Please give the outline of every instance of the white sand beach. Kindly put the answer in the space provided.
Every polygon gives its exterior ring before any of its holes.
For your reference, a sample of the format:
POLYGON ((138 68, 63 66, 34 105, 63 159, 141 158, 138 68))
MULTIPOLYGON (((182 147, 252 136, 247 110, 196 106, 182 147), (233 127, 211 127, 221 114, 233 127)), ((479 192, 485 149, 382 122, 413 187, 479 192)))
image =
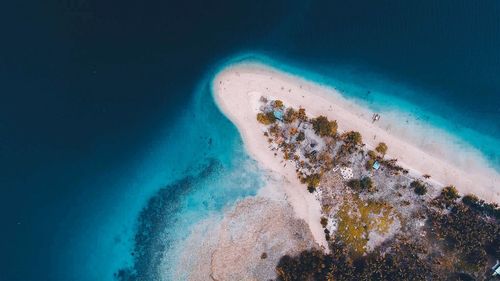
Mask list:
POLYGON ((409 170, 412 176, 418 177, 424 174, 432 175, 428 181, 438 186, 455 185, 462 194, 473 193, 489 202, 500 202, 500 175, 496 170, 488 166, 478 151, 461 145, 452 137, 439 130, 395 112, 379 112, 382 117, 379 121, 372 123, 373 112, 351 100, 347 99, 334 89, 316 84, 258 63, 242 63, 226 67, 213 80, 214 97, 221 110, 237 127, 243 139, 246 148, 251 156, 259 162, 262 167, 282 177, 287 200, 292 206, 298 218, 304 219, 308 224, 317 243, 326 247, 326 242, 320 223, 320 205, 297 178, 294 164, 284 162, 282 156, 271 151, 263 132, 262 125, 257 122, 256 115, 259 110, 259 100, 261 96, 271 99, 280 99, 288 106, 305 108, 308 115, 313 116, 325 115, 332 120, 337 120, 340 131, 356 130, 360 132, 368 148, 373 148, 380 142, 385 142, 389 148, 386 157, 397 158, 400 165, 409 170))

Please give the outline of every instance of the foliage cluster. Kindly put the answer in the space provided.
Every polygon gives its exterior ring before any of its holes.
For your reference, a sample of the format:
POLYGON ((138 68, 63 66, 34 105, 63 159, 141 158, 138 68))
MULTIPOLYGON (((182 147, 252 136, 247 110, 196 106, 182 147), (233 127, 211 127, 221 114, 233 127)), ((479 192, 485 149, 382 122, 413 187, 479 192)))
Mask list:
POLYGON ((304 184, 307 184, 307 187, 308 189, 311 193, 315 191, 316 188, 319 184, 321 179, 321 175, 317 173, 314 173, 301 178, 301 182, 304 184))
POLYGON ((361 145, 362 143, 362 137, 360 133, 356 131, 351 131, 344 133, 342 137, 345 143, 352 146, 361 145))
POLYGON ((284 106, 283 102, 280 100, 275 100, 272 102, 272 106, 277 109, 282 109, 284 106))
POLYGON ((321 217, 320 222, 324 229, 325 227, 326 229, 326 227, 328 223, 328 219, 325 217, 321 217))
POLYGON ((500 226, 497 221, 487 220, 478 213, 463 203, 453 203, 453 206, 449 212, 444 212, 429 210, 429 218, 432 228, 432 233, 437 239, 444 240, 448 250, 458 253, 459 259, 463 263, 460 267, 461 270, 477 271, 486 265, 488 254, 494 257, 500 256, 500 226))
MULTIPOLYGON (((316 250, 305 251, 295 257, 285 256, 281 258, 277 266, 278 280, 428 280, 474 280, 490 274, 487 264, 488 258, 500 256, 500 226, 496 220, 485 217, 465 203, 455 201, 449 212, 443 212, 432 208, 428 209, 428 216, 430 224, 430 235, 425 239, 433 239, 444 242, 444 251, 439 258, 434 256, 436 249, 430 248, 427 244, 406 238, 400 235, 390 240, 385 246, 363 255, 352 255, 352 241, 338 239, 330 243, 330 254, 325 254, 316 250)), ((339 230, 345 228, 356 233, 357 228, 353 228, 348 225, 339 224, 339 230)), ((360 223, 349 219, 351 225, 360 223)), ((363 235, 358 235, 361 240, 363 235)))
POLYGON ((323 116, 318 116, 320 117, 315 118, 312 120, 313 128, 316 134, 322 137, 333 137, 336 135, 337 131, 337 123, 334 119, 334 121, 329 121, 327 117, 323 116))
POLYGON ((427 192, 427 188, 424 183, 423 183, 420 181, 412 181, 410 185, 410 186, 414 191, 416 194, 421 196, 426 194, 427 192))
POLYGON ((496 219, 500 219, 500 209, 497 203, 487 203, 483 200, 480 199, 476 196, 471 194, 467 195, 466 195, 462 198, 462 202, 466 205, 475 210, 481 213, 492 217, 496 219))
POLYGON ((308 119, 307 114, 306 116, 306 112, 304 108, 299 108, 298 112, 297 113, 297 118, 302 122, 307 121, 308 119))
POLYGON ((297 136, 296 139, 297 142, 303 142, 301 141, 305 140, 305 133, 302 131, 300 131, 297 136))
POLYGON ((367 154, 371 160, 376 160, 378 157, 374 151, 373 150, 369 150, 367 153, 367 154))
POLYGON ((393 249, 391 252, 383 254, 379 251, 375 251, 365 256, 353 259, 346 255, 347 250, 342 243, 332 243, 331 248, 331 254, 326 255, 317 250, 304 251, 295 257, 285 256, 281 258, 277 266, 278 280, 282 281, 309 280, 358 280, 362 281, 373 280, 427 280, 431 275, 431 269, 429 261, 420 257, 426 252, 420 245, 406 241, 394 240, 391 246, 393 249))
POLYGON ((276 268, 277 280, 283 281, 308 280, 334 280, 327 278, 332 262, 332 257, 328 255, 324 255, 322 251, 315 249, 301 252, 297 257, 293 257, 286 255, 281 258, 276 268))
POLYGON ((269 125, 275 123, 276 119, 276 118, 272 112, 269 112, 265 113, 258 113, 257 116, 257 121, 265 125, 269 125))
POLYGON ((388 149, 388 147, 384 142, 380 142, 375 149, 378 152, 383 155, 385 155, 388 149))
POLYGON ((442 208, 448 208, 460 197, 457 190, 454 186, 447 186, 442 189, 440 195, 433 200, 434 204, 441 207, 442 208))
POLYGON ((290 124, 288 123, 293 123, 298 117, 298 112, 293 109, 293 108, 290 107, 286 109, 283 119, 285 123, 290 124))
POLYGON ((360 179, 351 179, 351 180, 347 182, 347 185, 355 191, 359 192, 363 191, 374 192, 376 189, 374 184, 371 178, 367 176, 364 177, 360 179))

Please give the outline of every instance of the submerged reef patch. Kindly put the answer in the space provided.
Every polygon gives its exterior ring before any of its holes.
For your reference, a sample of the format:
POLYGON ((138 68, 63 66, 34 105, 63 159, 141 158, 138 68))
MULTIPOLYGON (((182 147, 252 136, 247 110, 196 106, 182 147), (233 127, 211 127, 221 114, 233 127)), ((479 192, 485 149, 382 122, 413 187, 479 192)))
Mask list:
POLYGON ((187 176, 180 180, 170 185, 161 188, 148 202, 139 215, 137 229, 134 239, 134 248, 131 254, 133 257, 133 265, 118 270, 114 275, 115 279, 121 281, 156 280, 161 280, 160 269, 163 255, 172 245, 175 242, 171 232, 176 230, 170 226, 175 225, 178 219, 175 215, 183 206, 181 198, 190 193, 202 180, 220 173, 222 166, 217 160, 211 159, 201 171, 200 173, 194 176, 187 176))

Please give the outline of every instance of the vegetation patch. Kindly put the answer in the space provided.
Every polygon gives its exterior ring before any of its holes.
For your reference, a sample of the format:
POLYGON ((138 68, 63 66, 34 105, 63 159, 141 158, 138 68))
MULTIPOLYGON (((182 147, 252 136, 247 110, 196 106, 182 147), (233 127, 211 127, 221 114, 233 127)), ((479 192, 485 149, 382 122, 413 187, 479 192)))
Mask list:
POLYGON ((380 154, 385 155, 388 149, 388 146, 384 143, 382 142, 378 144, 375 150, 380 153, 380 154))
POLYGON ((427 192, 427 188, 424 183, 423 183, 420 181, 412 181, 412 183, 410 185, 411 189, 412 187, 414 191, 417 195, 425 195, 427 192))
POLYGON ((272 112, 269 112, 265 113, 258 113, 257 116, 257 121, 265 125, 268 125, 272 124, 276 122, 276 118, 272 112))
POLYGON ((490 216, 496 219, 500 219, 500 209, 497 203, 487 203, 483 200, 480 200, 477 196, 470 194, 463 196, 462 201, 463 203, 471 208, 484 214, 488 216, 490 216))
POLYGON ((337 122, 335 121, 329 121, 327 117, 323 116, 320 116, 312 120, 313 128, 316 134, 323 137, 327 137, 328 136, 333 137, 336 135, 337 129, 337 122))
POLYGON ((367 191, 370 192, 374 192, 376 189, 374 184, 371 178, 367 176, 364 177, 360 179, 351 179, 347 184, 350 188, 357 192, 367 191))
POLYGON ((337 238, 341 240, 350 250, 354 256, 360 256, 366 253, 366 245, 368 241, 369 233, 373 231, 377 232, 381 235, 387 234, 391 226, 394 222, 393 213, 394 215, 393 207, 386 203, 381 201, 365 201, 356 196, 344 203, 337 214, 338 220, 337 238))

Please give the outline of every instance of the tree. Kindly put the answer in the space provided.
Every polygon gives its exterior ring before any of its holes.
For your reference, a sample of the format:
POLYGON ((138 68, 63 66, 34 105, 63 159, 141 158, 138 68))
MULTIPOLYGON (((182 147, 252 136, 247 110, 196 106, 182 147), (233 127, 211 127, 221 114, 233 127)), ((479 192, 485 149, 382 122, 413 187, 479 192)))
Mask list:
POLYGON ((350 145, 361 145, 362 143, 362 137, 360 133, 356 131, 352 131, 345 133, 343 136, 345 142, 350 145))
POLYGON ((500 219, 500 210, 499 206, 495 203, 487 203, 483 200, 480 199, 476 196, 472 194, 467 194, 469 195, 465 195, 462 199, 462 203, 479 212, 497 219, 500 219))
POLYGON ((336 121, 329 121, 327 117, 323 116, 320 116, 312 120, 313 128, 316 134, 323 137, 330 136, 335 136, 337 131, 337 125, 336 121))
POLYGON ((365 168, 370 171, 373 169, 373 166, 375 162, 376 161, 372 159, 368 159, 366 163, 366 164, 365 168))
POLYGON ((302 183, 308 184, 307 185, 308 189, 311 193, 315 191, 316 188, 319 184, 321 179, 321 175, 317 173, 309 175, 308 175, 304 178, 302 178, 302 183))
POLYGON ((307 280, 393 280, 432 280, 433 273, 430 264, 420 256, 427 254, 420 245, 406 241, 394 240, 391 244, 392 251, 383 253, 379 250, 353 260, 349 255, 346 246, 334 240, 330 245, 331 254, 325 254, 318 250, 310 250, 301 252, 298 256, 293 257, 286 255, 281 258, 276 268, 277 276, 277 280, 282 280, 293 281, 298 280, 302 281, 307 280))
POLYGON ((305 133, 302 131, 300 131, 297 136, 296 139, 297 142, 301 142, 302 141, 305 139, 305 133))
POLYGON ((323 254, 321 250, 312 249, 312 250, 303 251, 297 256, 293 257, 286 255, 281 258, 276 266, 277 280, 282 281, 292 281, 315 280, 326 280, 326 277, 330 270, 332 262, 331 256, 323 254))
POLYGON ((385 155, 388 149, 388 147, 384 142, 380 142, 375 149, 378 152, 383 155, 385 155))
POLYGON ((457 190, 454 186, 447 186, 442 189, 440 195, 436 198, 434 199, 437 204, 447 208, 451 206, 455 203, 456 199, 460 198, 460 197, 457 190))
POLYGON ((480 199, 475 195, 471 194, 467 194, 462 198, 462 202, 467 205, 470 206, 476 205, 479 201, 480 199))
POLYGON ((320 222, 324 229, 325 227, 326 229, 326 227, 328 223, 328 219, 325 217, 321 217, 320 222))
POLYGON ((459 198, 461 198, 460 197, 457 190, 454 186, 451 185, 446 187, 441 191, 441 195, 444 199, 449 200, 453 200, 453 201, 459 198))
POLYGON ((462 267, 474 271, 486 267, 487 255, 497 256, 500 252, 500 227, 497 221, 493 221, 482 216, 464 204, 459 202, 452 207, 448 212, 441 212, 430 209, 428 215, 432 228, 431 234, 435 235, 437 238, 446 242, 445 246, 449 249, 459 254, 459 258, 468 265, 462 267))
POLYGON ((361 190, 361 181, 358 179, 352 179, 347 182, 347 186, 348 186, 355 191, 360 192, 361 190))
POLYGON ((291 108, 287 108, 284 115, 284 119, 283 117, 285 123, 293 123, 297 118, 297 113, 294 109, 290 107, 291 108))
POLYGON ((368 153, 367 153, 370 158, 370 159, 375 160, 377 157, 376 153, 372 150, 369 150, 368 153))
POLYGON ((297 115, 297 118, 302 122, 306 121, 308 120, 305 109, 303 108, 299 108, 297 115))
POLYGON ((375 191, 375 187, 371 178, 367 176, 366 176, 362 178, 360 182, 361 186, 362 189, 367 191, 369 192, 373 192, 375 191))
POLYGON ((418 181, 413 181, 412 183, 411 181, 410 187, 413 188, 415 193, 422 196, 423 194, 424 196, 427 192, 427 188, 422 182, 418 181))
POLYGON ((276 119, 276 118, 272 112, 269 112, 265 113, 258 113, 257 116, 257 121, 265 125, 269 125, 275 123, 276 119))
POLYGON ((373 192, 375 191, 375 187, 373 182, 371 178, 366 176, 360 179, 351 179, 351 180, 347 182, 347 186, 348 186, 355 191, 359 192, 364 191, 373 192))
POLYGON ((280 100, 274 100, 273 103, 273 107, 278 109, 282 109, 284 106, 283 102, 280 100))

